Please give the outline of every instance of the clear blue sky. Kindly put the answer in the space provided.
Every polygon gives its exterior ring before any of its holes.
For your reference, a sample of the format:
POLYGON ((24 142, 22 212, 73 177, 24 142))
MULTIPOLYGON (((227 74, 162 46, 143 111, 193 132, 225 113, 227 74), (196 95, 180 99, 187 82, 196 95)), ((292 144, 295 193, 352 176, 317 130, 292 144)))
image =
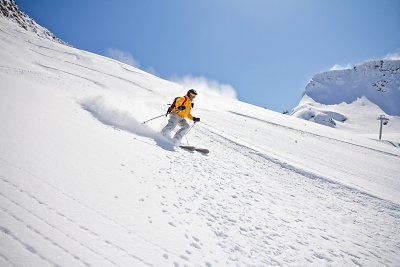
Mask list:
POLYGON ((298 104, 306 84, 316 73, 328 70, 335 64, 345 65, 352 64, 371 59, 384 58, 387 54, 400 53, 400 0, 157 0, 16 0, 21 9, 60 38, 77 48, 104 55, 111 48, 130 53, 145 71, 152 70, 159 76, 166 79, 186 75, 201 76, 235 87, 239 100, 281 112, 286 109, 290 110, 298 104))

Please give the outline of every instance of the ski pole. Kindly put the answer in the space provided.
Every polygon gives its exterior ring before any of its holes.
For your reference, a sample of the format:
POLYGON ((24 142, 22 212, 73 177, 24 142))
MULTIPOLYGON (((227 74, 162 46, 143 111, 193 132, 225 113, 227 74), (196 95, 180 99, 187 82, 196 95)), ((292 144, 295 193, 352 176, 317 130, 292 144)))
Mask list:
POLYGON ((189 129, 185 134, 185 136, 189 133, 194 126, 195 126, 196 122, 189 128, 189 129))
POLYGON ((160 115, 150 119, 143 122, 142 123, 142 124, 146 124, 148 122, 153 120, 164 116, 166 114, 161 114, 163 115, 160 115))
POLYGON ((196 124, 194 123, 185 134, 184 136, 186 140, 186 143, 189 144, 187 137, 187 135, 194 126, 196 124))

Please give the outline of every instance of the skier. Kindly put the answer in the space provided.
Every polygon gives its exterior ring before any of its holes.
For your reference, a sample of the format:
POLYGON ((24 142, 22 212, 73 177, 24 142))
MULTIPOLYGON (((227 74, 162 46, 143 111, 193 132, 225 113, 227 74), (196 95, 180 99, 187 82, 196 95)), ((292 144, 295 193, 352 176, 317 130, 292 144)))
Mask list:
POLYGON ((185 96, 175 98, 171 106, 168 108, 166 116, 169 114, 169 119, 167 125, 163 128, 161 132, 163 136, 168 136, 174 128, 178 125, 181 127, 176 133, 173 138, 174 144, 179 144, 184 135, 186 134, 190 127, 186 119, 187 118, 191 120, 195 123, 200 121, 200 118, 194 117, 190 114, 191 109, 194 105, 192 101, 196 97, 197 93, 194 89, 190 89, 185 96))

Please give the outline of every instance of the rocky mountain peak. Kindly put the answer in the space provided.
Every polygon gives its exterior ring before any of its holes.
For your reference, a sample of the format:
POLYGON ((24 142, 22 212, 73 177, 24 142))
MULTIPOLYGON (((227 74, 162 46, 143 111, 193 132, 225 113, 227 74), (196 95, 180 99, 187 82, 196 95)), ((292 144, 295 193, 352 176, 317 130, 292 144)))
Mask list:
POLYGON ((20 11, 17 4, 16 4, 15 0, 0 0, 0 17, 5 17, 17 23, 21 27, 27 31, 36 33, 39 37, 47 39, 66 45, 69 45, 58 38, 52 33, 47 29, 43 27, 38 24, 30 17, 24 13, 20 11))

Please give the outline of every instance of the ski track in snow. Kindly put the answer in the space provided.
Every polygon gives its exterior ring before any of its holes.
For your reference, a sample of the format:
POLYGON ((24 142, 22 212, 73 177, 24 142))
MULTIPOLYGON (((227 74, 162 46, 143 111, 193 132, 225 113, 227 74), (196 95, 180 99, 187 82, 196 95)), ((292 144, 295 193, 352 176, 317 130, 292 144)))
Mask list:
POLYGON ((55 71, 61 73, 67 74, 84 80, 88 81, 100 87, 101 88, 105 89, 107 88, 104 84, 100 83, 99 82, 82 76, 66 71, 56 68, 51 67, 40 63, 37 63, 37 65, 49 70, 55 71))
POLYGON ((110 76, 110 77, 118 79, 125 82, 130 83, 130 84, 145 90, 149 92, 155 93, 153 91, 153 90, 146 88, 141 85, 140 84, 128 79, 107 73, 93 69, 93 68, 86 67, 79 64, 67 61, 64 62, 83 68, 99 73, 105 75, 110 76))
MULTIPOLYGON (((40 45, 27 41, 35 47, 41 49, 47 50, 51 52, 55 52, 61 55, 69 55, 73 57, 71 58, 77 61, 78 61, 82 60, 82 56, 81 56, 77 53, 68 52, 40 45)), ((139 75, 145 75, 145 73, 136 71, 132 69, 129 69, 122 64, 121 62, 107 58, 105 59, 109 61, 114 61, 114 63, 119 65, 125 71, 139 75)), ((53 59, 58 60, 63 62, 72 63, 72 62, 65 61, 65 59, 61 58, 61 59, 54 56, 54 55, 50 56, 46 54, 42 53, 31 48, 30 50, 43 56, 53 59)), ((99 70, 88 68, 96 72, 102 73, 118 79, 122 77, 120 77, 107 73, 99 72, 99 70)), ((85 54, 87 52, 83 51, 80 51, 81 54, 85 54)), ((86 68, 87 67, 77 64, 78 66, 86 68)), ((0 29, 2 32, 7 33, 2 30, 0 29)), ((129 80, 128 82, 134 82, 129 80)))
MULTIPOLYGON (((1 176, 0 181, 5 185, 14 189, 13 196, 17 192, 22 194, 30 199, 28 202, 30 206, 34 203, 45 209, 50 213, 59 217, 71 225, 68 227, 74 228, 96 239, 104 245, 113 248, 118 252, 124 254, 138 261, 134 261, 135 267, 139 262, 146 266, 153 266, 155 265, 135 255, 125 248, 120 246, 117 242, 111 241, 112 237, 107 237, 99 233, 90 226, 84 224, 60 211, 58 207, 53 207, 40 196, 30 193, 28 189, 24 189, 20 186, 1 176)), ((92 208, 52 185, 48 182, 37 176, 28 172, 22 168, 14 166, 5 160, 1 159, 6 164, 21 171, 32 178, 33 178, 49 189, 58 198, 63 197, 68 205, 76 205, 87 212, 95 214, 97 218, 95 222, 97 224, 103 223, 108 224, 116 230, 122 231, 128 237, 134 238, 136 243, 144 242, 154 247, 154 251, 160 250, 159 254, 164 258, 166 254, 177 255, 176 253, 164 248, 152 241, 147 239, 134 231, 116 221, 116 220, 92 208)), ((42 218, 34 212, 0 191, 0 196, 4 199, 16 206, 24 210, 41 221, 48 226, 56 230, 69 239, 77 243, 82 247, 90 251, 112 265, 117 266, 126 266, 126 263, 119 264, 106 257, 100 252, 96 252, 95 248, 90 247, 81 242, 75 237, 65 232, 45 219, 42 218)), ((42 238, 48 241, 54 246, 59 248, 74 259, 79 261, 87 266, 97 266, 81 261, 79 256, 73 255, 66 249, 48 237, 44 236, 38 231, 12 213, 8 212, 6 208, 0 207, 2 211, 22 224, 27 228, 33 231, 42 238)), ((26 247, 33 248, 28 251, 35 253, 40 250, 21 242, 26 247)), ((4 233, 12 233, 7 228, 4 233)), ((47 258, 41 256, 42 260, 47 258)), ((3 185, 1 188, 5 188, 3 185)), ((51 263, 49 260, 45 260, 51 263)), ((58 264, 54 264, 56 267, 58 264)))
MULTIPOLYGON (((218 133, 207 126, 207 130, 211 132, 215 135, 226 140, 231 143, 238 147, 238 150, 242 150, 240 148, 251 151, 251 154, 253 154, 263 158, 268 161, 272 162, 290 171, 306 177, 312 179, 317 179, 334 184, 339 184, 349 190, 353 191, 358 194, 362 194, 366 195, 370 197, 377 198, 392 203, 395 207, 397 204, 374 195, 363 191, 357 188, 349 186, 345 184, 339 182, 328 177, 322 176, 317 174, 295 166, 289 163, 262 152, 239 143, 224 135, 218 133)), ((314 136, 323 138, 329 141, 337 142, 355 146, 364 149, 386 154, 387 155, 396 157, 400 157, 400 156, 395 154, 389 153, 375 149, 366 147, 348 142, 322 136, 307 132, 303 132, 305 133, 314 136)), ((295 129, 289 128, 290 130, 299 131, 295 129)), ((284 127, 285 126, 276 125, 280 127, 284 127)), ((267 123, 271 123, 266 121, 265 121, 267 123)))
MULTIPOLYGON (((144 87, 135 81, 118 76, 108 73, 76 63, 64 59, 60 59, 54 56, 49 56, 38 51, 31 49, 30 50, 36 53, 49 58, 76 66, 104 75, 123 81, 149 92, 153 92, 153 90, 144 87)), ((43 67, 61 72, 78 77, 84 79, 88 80, 103 88, 106 88, 106 86, 96 81, 91 80, 85 77, 75 74, 59 69, 54 68, 41 64, 37 64, 43 67)), ((38 45, 36 45, 38 48, 45 49, 65 55, 65 54, 73 56, 73 59, 79 61, 81 57, 75 53, 70 53, 38 45)), ((123 69, 128 72, 137 74, 142 75, 141 73, 130 70, 124 67, 119 62, 119 66, 123 69)))
MULTIPOLYGON (((64 236, 73 241, 77 243, 82 247, 92 252, 106 261, 112 264, 117 266, 118 265, 111 260, 101 255, 89 247, 87 246, 65 231, 58 228, 58 227, 44 219, 40 217, 36 214, 10 198, 0 192, 0 196, 17 207, 22 209, 34 217, 52 228, 53 230, 58 231, 64 236)), ((37 202, 38 202, 37 198, 35 198, 23 190, 22 190, 17 186, 13 184, 9 181, 7 179, 1 178, 3 182, 10 184, 20 191, 25 193, 27 194, 33 199, 37 202)), ((75 259, 80 260, 78 256, 74 255, 73 256, 75 259)), ((10 214, 8 215, 15 216, 8 212, 3 208, 2 209, 8 213, 10 214)), ((72 254, 68 252, 67 251, 67 250, 62 248, 63 250, 69 254, 72 254)), ((86 263, 85 264, 85 265, 90 266, 90 264, 86 263)), ((55 243, 54 241, 53 244, 58 245, 56 246, 60 246, 55 243)), ((22 222, 19 218, 18 221, 22 222)), ((48 206, 46 208, 50 209, 48 206)), ((45 205, 44 203, 41 205, 45 205)))
POLYGON ((279 127, 290 130, 291 131, 299 132, 303 134, 307 134, 316 137, 325 139, 329 141, 335 141, 341 143, 347 144, 365 149, 370 150, 384 154, 391 156, 400 157, 400 155, 372 148, 342 140, 337 139, 320 135, 313 133, 308 132, 299 130, 291 127, 280 125, 276 123, 274 123, 261 119, 251 116, 243 114, 236 112, 232 112, 230 113, 240 116, 248 118, 277 127, 279 127))
MULTIPOLYGON (((53 208, 47 203, 41 200, 36 196, 35 196, 7 180, 1 177, 0 178, 3 183, 7 183, 12 186, 17 190, 30 198, 38 204, 45 208, 49 211, 66 220, 76 228, 83 231, 96 238, 118 251, 122 252, 128 255, 128 256, 141 262, 148 266, 153 266, 152 264, 145 262, 145 261, 129 252, 125 249, 103 237, 94 231, 82 225, 73 219, 53 208)), ((0 208, 5 213, 20 223, 43 239, 47 241, 57 248, 58 248, 80 263, 86 266, 92 266, 92 265, 81 260, 80 257, 73 254, 65 248, 60 245, 49 237, 46 236, 26 222, 4 208, 0 208)), ((56 264, 39 253, 40 249, 27 244, 16 238, 14 234, 8 229, 4 228, 3 232, 12 236, 17 241, 30 251, 31 253, 36 254, 42 259, 54 266, 60 266, 60 264, 56 264)), ((2 193, 0 193, 2 197, 16 205, 22 207, 19 203, 9 198, 2 193)), ((82 246, 82 243, 64 233, 65 236, 78 243, 82 246)), ((84 245, 83 247, 93 252, 98 256, 101 254, 94 251, 94 250, 84 245)), ((34 216, 40 218, 39 216, 25 208, 22 208, 34 216)), ((105 257, 101 256, 106 261, 115 265, 119 266, 105 257)), ((55 228, 52 224, 42 219, 49 227, 55 228)), ((62 230, 56 228, 57 231, 62 233, 62 230)))

